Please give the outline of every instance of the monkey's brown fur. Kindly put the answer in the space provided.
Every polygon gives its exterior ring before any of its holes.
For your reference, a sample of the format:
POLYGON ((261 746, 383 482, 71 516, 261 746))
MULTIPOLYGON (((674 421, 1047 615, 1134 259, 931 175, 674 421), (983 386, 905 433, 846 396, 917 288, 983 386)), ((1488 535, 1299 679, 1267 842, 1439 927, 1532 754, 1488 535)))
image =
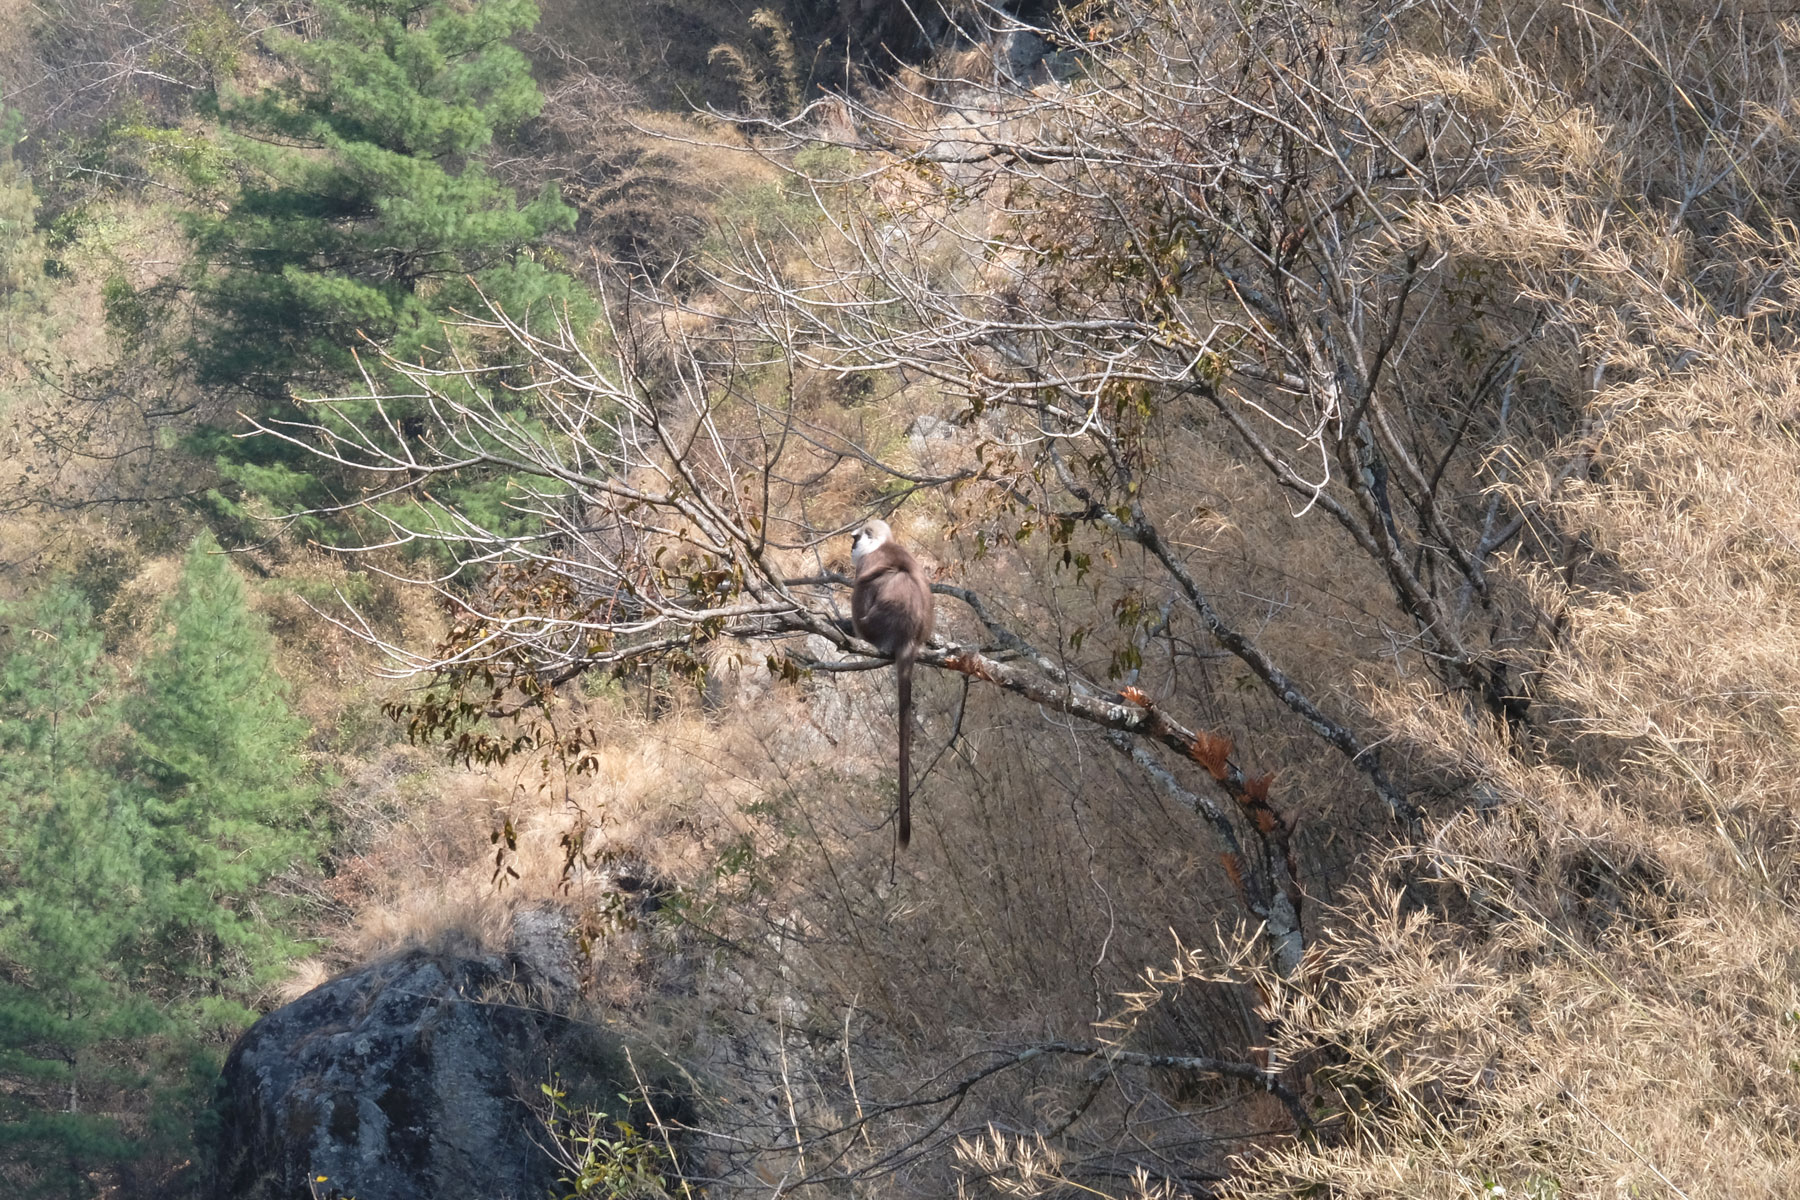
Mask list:
POLYGON ((852 596, 852 618, 857 634, 895 661, 898 679, 899 751, 898 845, 903 848, 910 842, 910 793, 911 693, 912 672, 916 656, 931 636, 934 620, 934 604, 929 581, 916 559, 894 541, 887 523, 872 519, 858 531, 853 542, 855 578, 852 596))

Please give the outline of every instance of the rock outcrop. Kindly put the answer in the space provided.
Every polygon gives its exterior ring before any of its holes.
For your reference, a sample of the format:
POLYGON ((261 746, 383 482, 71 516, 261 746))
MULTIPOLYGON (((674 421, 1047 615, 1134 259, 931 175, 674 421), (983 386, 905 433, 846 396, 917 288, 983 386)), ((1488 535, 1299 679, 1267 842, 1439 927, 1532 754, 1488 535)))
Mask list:
POLYGON ((540 1086, 554 1069, 574 1101, 586 1097, 621 1116, 618 1096, 637 1088, 620 1049, 592 1027, 549 1012, 564 981, 509 957, 415 950, 339 977, 258 1021, 237 1043, 224 1069, 212 1200, 308 1200, 315 1195, 373 1200, 543 1200, 561 1173, 546 1149, 540 1086))

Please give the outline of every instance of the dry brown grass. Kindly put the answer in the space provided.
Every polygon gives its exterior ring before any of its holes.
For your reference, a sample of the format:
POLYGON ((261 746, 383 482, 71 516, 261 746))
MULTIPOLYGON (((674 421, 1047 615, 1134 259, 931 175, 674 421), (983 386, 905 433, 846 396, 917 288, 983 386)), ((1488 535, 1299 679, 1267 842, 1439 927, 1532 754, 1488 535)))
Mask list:
MULTIPOLYGON (((967 1054, 1055 1038, 1116 1038, 1148 1051, 1241 1057, 1260 1036, 1254 991, 1236 983, 1173 988, 1124 1032, 1110 1024, 1149 963, 1162 963, 1179 944, 1213 946, 1237 904, 1200 821, 1161 796, 1102 742, 951 677, 920 680, 918 835, 891 879, 893 696, 889 672, 818 676, 794 686, 771 681, 758 649, 719 648, 707 696, 632 686, 563 697, 556 720, 585 723, 602 735, 596 771, 570 780, 522 759, 504 769, 389 771, 414 798, 371 823, 367 847, 334 880, 347 914, 331 960, 343 964, 450 935, 498 945, 517 907, 561 903, 595 939, 587 976, 591 1003, 679 1054, 702 1077, 717 1128, 767 1147, 785 1134, 756 1115, 767 1088, 794 1099, 794 1121, 810 1139, 839 1126, 858 1103, 894 1102, 967 1054), (625 862, 674 891, 680 922, 625 913, 611 872, 625 862), (510 819, 517 841, 503 861, 519 875, 496 886, 489 832, 510 819), (579 837, 584 860, 565 876, 569 834, 579 837), (846 1054, 860 1090, 846 1096, 846 1054)), ((1184 530, 1204 565, 1246 592, 1232 607, 1264 616, 1267 643, 1327 680, 1330 663, 1367 655, 1349 581, 1307 587, 1308 532, 1258 503, 1198 437, 1172 451, 1170 466, 1218 476, 1184 530)), ((1284 801, 1307 815, 1297 839, 1310 882, 1324 899, 1346 882, 1361 832, 1383 826, 1350 769, 1224 663, 1156 658, 1143 683, 1243 740, 1248 762, 1279 770, 1284 801)), ((1122 556, 1105 579, 1078 582, 1049 556, 1003 548, 977 559, 973 533, 944 538, 959 513, 945 500, 903 509, 902 535, 1050 646, 1076 625, 1100 626, 1139 568, 1122 556)), ((1084 1106, 1089 1127, 1054 1148, 1070 1171, 1089 1170, 1119 1131, 1145 1120, 1152 1145, 1202 1143, 1172 1152, 1214 1170, 1283 1121, 1273 1100, 1201 1082, 1145 1089, 1129 1080, 1084 1106)), ((1089 1085, 1090 1066, 1047 1064, 984 1089, 952 1129, 1052 1127, 1089 1085)), ((894 1186, 927 1192, 956 1186, 948 1137, 894 1186)), ((799 1167, 791 1153, 768 1148, 733 1168, 738 1187, 799 1167)), ((856 511, 855 477, 812 496, 815 519, 856 511)), ((918 1131, 905 1120, 883 1127, 850 1161, 865 1166, 918 1131)), ((945 599, 941 627, 948 637, 976 637, 975 622, 945 599)), ((380 778, 346 789, 364 798, 380 794, 380 778)), ((1106 649, 1089 646, 1089 665, 1103 676, 1106 649)))
MULTIPOLYGON (((1424 688, 1371 687, 1369 703, 1423 760, 1486 791, 1480 804, 1440 820, 1423 843, 1389 855, 1381 875, 1409 881, 1404 893, 1379 880, 1342 904, 1306 981, 1270 989, 1286 1053, 1322 1055, 1321 1097, 1344 1113, 1344 1139, 1257 1158, 1233 1194, 1368 1196, 1792 1196, 1800 1186, 1795 1003, 1800 997, 1794 866, 1800 640, 1794 609, 1799 452, 1790 433, 1800 352, 1790 334, 1792 242, 1783 225, 1753 235, 1742 225, 1710 247, 1647 218, 1615 217, 1566 185, 1555 194, 1522 188, 1473 202, 1434 227, 1449 249, 1484 263, 1557 314, 1536 368, 1545 378, 1593 380, 1581 429, 1547 462, 1592 463, 1569 472, 1535 471, 1521 487, 1575 556, 1565 564, 1521 555, 1508 566, 1511 583, 1553 627, 1532 653, 1530 680, 1542 716, 1527 739, 1505 739, 1424 688), (1771 299, 1724 312, 1699 263, 1721 254, 1767 270, 1771 299)), ((1611 174, 1569 174, 1598 194, 1611 174)))
MULTIPOLYGON (((1795 917, 1800 759, 1800 451, 1795 440, 1794 237, 1777 213, 1795 164, 1785 57, 1793 32, 1762 15, 1656 4, 1619 21, 1573 10, 1495 10, 1481 32, 1496 50, 1467 55, 1462 18, 1423 6, 1359 83, 1370 106, 1441 105, 1475 113, 1517 169, 1492 187, 1407 214, 1454 282, 1480 281, 1478 313, 1457 309, 1417 334, 1453 363, 1454 334, 1503 345, 1533 315, 1520 391, 1548 398, 1458 484, 1472 509, 1491 493, 1533 513, 1526 545, 1494 570, 1497 611, 1467 618, 1523 673, 1533 705, 1528 726, 1500 729, 1421 666, 1375 567, 1347 557, 1319 514, 1297 519, 1204 421, 1161 428, 1146 484, 1204 586, 1314 695, 1382 739, 1431 803, 1421 834, 1401 840, 1348 766, 1179 619, 1136 683, 1235 740, 1296 813, 1312 950, 1299 975, 1282 979, 1260 959, 1203 828, 1092 737, 951 676, 921 682, 919 840, 889 876, 890 683, 884 673, 770 682, 754 649, 735 673, 720 660, 707 698, 635 684, 593 697, 567 696, 557 717, 602 731, 598 770, 572 781, 522 760, 503 770, 453 774, 395 754, 356 794, 384 796, 340 882, 346 959, 457 931, 497 939, 517 904, 568 903, 596 935, 590 993, 695 1064, 721 1130, 758 1140, 732 1181, 756 1192, 805 1167, 787 1128, 839 1151, 884 1194, 1092 1192, 1118 1146, 1195 1171, 1235 1171, 1221 1191, 1270 1197, 1784 1197, 1800 1193, 1800 933, 1795 917), (846 1150, 822 1134, 981 1050, 1076 1036, 1183 1054, 1266 1055, 1308 1094, 1324 1136, 1284 1141, 1276 1104, 1225 1085, 1115 1071, 1090 1093, 1086 1065, 1022 1070, 983 1090, 916 1162, 883 1163, 926 1124, 897 1118, 846 1150), (682 921, 620 916, 610 865, 627 861, 665 881, 682 921), (515 879, 496 891, 490 830, 511 819, 515 879)), ((980 496, 912 502, 901 532, 1043 645, 1065 647, 1151 574, 1116 545, 1084 582, 1029 543, 977 557, 970 519, 980 496)), ((805 414, 830 436, 897 445, 921 397, 886 385, 846 406, 819 380, 799 380, 805 414)), ((874 482, 848 470, 807 495, 816 526, 868 503, 874 482)), ((1104 678, 1105 636, 1069 656, 1104 678)), ((1159 1182, 1111 1179, 1108 1194, 1154 1194, 1159 1182)), ((946 633, 969 627, 946 601, 946 633)))

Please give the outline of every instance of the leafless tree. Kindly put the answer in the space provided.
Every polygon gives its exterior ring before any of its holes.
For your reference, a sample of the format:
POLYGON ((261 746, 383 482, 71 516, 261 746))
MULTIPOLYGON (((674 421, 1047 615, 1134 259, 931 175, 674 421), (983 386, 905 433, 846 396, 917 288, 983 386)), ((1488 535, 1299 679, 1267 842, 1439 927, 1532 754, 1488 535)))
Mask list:
MULTIPOLYGON (((622 290, 602 335, 533 333, 516 314, 486 313, 458 333, 467 361, 439 371, 388 363, 409 386, 319 404, 317 422, 270 429, 378 481, 356 506, 378 551, 431 542, 449 565, 424 580, 445 602, 450 637, 431 649, 384 645, 398 669, 439 683, 407 716, 472 756, 552 742, 579 758, 579 732, 482 733, 473 717, 518 713, 579 672, 651 664, 694 671, 713 644, 760 645, 781 675, 876 665, 838 619, 844 588, 826 549, 850 524, 812 519, 805 499, 840 471, 866 476, 865 507, 890 509, 925 491, 965 496, 965 523, 992 545, 1049 544, 1076 572, 1137 571, 1110 667, 957 581, 935 588, 977 637, 933 645, 920 662, 1087 726, 1207 821, 1268 962, 1269 1011, 1357 1064, 1330 1093, 1371 1113, 1404 1092, 1396 1122, 1462 1121, 1506 1055, 1483 1039, 1525 1000, 1478 977, 1533 937, 1533 962, 1572 928, 1571 961, 1628 952, 1570 921, 1570 863, 1620 838, 1611 807, 1532 809, 1531 790, 1552 781, 1572 794, 1638 786, 1602 758, 1633 762, 1644 721, 1593 722, 1631 688, 1534 679, 1539 662, 1581 673, 1566 612, 1608 494, 1576 487, 1595 477, 1606 421, 1660 393, 1673 411, 1664 448, 1690 434, 1674 382, 1709 353, 1731 374, 1739 320, 1786 330, 1784 251, 1733 255, 1763 188, 1792 174, 1751 100, 1701 96, 1668 72, 1669 138, 1615 153, 1593 115, 1449 13, 1360 13, 1340 24, 1299 3, 1236 7, 1124 0, 1080 23, 1032 29, 990 9, 985 38, 1047 52, 906 75, 879 103, 837 96, 750 133, 820 213, 790 244, 750 239, 708 270, 712 287, 688 302, 622 290), (1199 729, 1182 678, 1202 645, 1241 664, 1246 676, 1354 771, 1410 841, 1440 797, 1478 810, 1383 860, 1462 897, 1480 936, 1428 946, 1413 940, 1399 896, 1336 969, 1403 956, 1405 985, 1334 1008, 1330 972, 1314 972, 1289 820, 1269 777, 1243 768, 1262 729, 1199 729), (1190 545, 1198 464, 1256 479, 1291 544, 1320 548, 1308 586, 1355 592, 1364 656, 1318 662, 1271 635, 1232 577, 1190 545), (951 468, 930 471, 838 430, 795 396, 821 374, 849 385, 886 378, 945 399, 957 430, 951 468), (1413 1003, 1450 957, 1475 962, 1445 994, 1488 996, 1493 1007, 1461 1017, 1466 1087, 1376 1061, 1442 1053, 1413 1003), (1609 225, 1612 190, 1627 171, 1637 192, 1671 199, 1666 229, 1688 237, 1700 211, 1721 230, 1691 280, 1660 257, 1661 214, 1609 225), (450 493, 460 476, 510 476, 522 532, 479 520, 450 493), (1359 706, 1353 671, 1381 672, 1386 699, 1419 697, 1417 720, 1384 722, 1359 706), (1583 843, 1516 870, 1542 836, 1583 843), (1153 671, 1144 650, 1164 638, 1187 649, 1153 671), (1737 114, 1715 142, 1700 101, 1737 114), (1606 751, 1574 741, 1604 725, 1606 751)), ((1096 1049, 1073 1041, 999 1053, 920 1093, 941 1114, 995 1072, 1096 1049)), ((1713 802, 1705 772, 1688 770, 1669 809, 1671 830, 1713 802)), ((1270 1086, 1280 1070, 1194 1056, 1191 1069, 1270 1086)), ((1587 13, 1583 36, 1644 48, 1642 37, 1587 13)), ((1517 1094, 1570 1105, 1540 1062, 1517 1094)), ((1640 58, 1607 50, 1591 66, 1637 73, 1640 58)), ((1389 1163, 1412 1163, 1417 1145, 1402 1131, 1389 1163)))
MULTIPOLYGON (((466 357, 442 368, 387 363, 406 388, 318 403, 318 422, 267 429, 378 481, 354 506, 378 524, 367 550, 433 545, 452 566, 428 579, 450 612, 450 638, 433 648, 383 646, 400 670, 450 682, 409 716, 470 753, 507 753, 514 745, 466 727, 473 714, 519 710, 467 698, 516 685, 524 703, 583 672, 656 662, 695 670, 708 642, 764 643, 776 670, 837 670, 872 663, 838 616, 844 580, 829 570, 824 546, 845 529, 816 527, 802 499, 846 465, 887 479, 889 505, 920 489, 976 488, 994 513, 1021 513, 1072 561, 1086 538, 1141 549, 1162 595, 1133 618, 1133 646, 1190 622, 1354 767, 1404 830, 1421 812, 1350 711, 1322 699, 1210 594, 1164 525, 1192 491, 1165 447, 1171 430, 1197 421, 1290 499, 1293 519, 1327 523, 1392 605, 1383 637, 1399 670, 1424 669, 1469 697, 1470 718, 1522 728, 1529 701, 1504 652, 1516 612, 1492 602, 1486 564, 1530 525, 1491 492, 1508 467, 1490 452, 1534 423, 1552 437, 1563 414, 1523 396, 1517 377, 1533 314, 1504 310, 1480 328, 1411 215, 1491 187, 1500 170, 1520 172, 1520 130, 1494 128, 1479 111, 1418 102, 1402 77, 1376 88, 1358 73, 1368 50, 1295 6, 1205 16, 1174 2, 1121 5, 1105 26, 989 29, 1067 48, 1011 77, 924 78, 880 107, 835 97, 762 134, 764 147, 835 136, 847 169, 797 175, 828 219, 780 253, 759 242, 715 266, 708 310, 635 292, 615 301, 599 356, 577 332, 537 333, 517 314, 483 313, 456 335, 466 357), (794 372, 929 379, 960 404, 979 459, 937 475, 903 467, 812 421, 785 390, 752 382, 794 372), (506 533, 448 501, 458 476, 504 473, 528 533, 506 533), (861 660, 820 662, 792 649, 795 635, 812 635, 861 660)), ((1305 942, 1289 815, 1270 801, 1270 779, 1235 764, 1229 736, 1196 731, 1136 679, 1102 684, 998 618, 977 592, 940 582, 985 632, 978 645, 935 645, 919 661, 984 681, 1097 727, 1161 787, 1208 818, 1239 893, 1286 971, 1298 966, 1305 942), (1214 804, 1150 749, 1152 742, 1200 765, 1227 803, 1214 804)))
POLYGON ((841 620, 847 585, 829 548, 864 512, 821 523, 807 498, 843 474, 874 481, 872 506, 890 510, 923 491, 964 495, 968 523, 996 545, 1037 537, 1077 575, 1108 572, 1129 552, 1138 575, 1108 671, 961 580, 934 585, 974 637, 940 640, 918 661, 1088 726, 1166 796, 1196 811, 1277 975, 1302 972, 1309 930, 1293 823, 1270 774, 1245 769, 1261 730, 1204 728, 1186 713, 1180 662, 1147 671, 1144 650, 1164 638, 1231 656, 1269 697, 1352 767, 1404 837, 1420 827, 1420 786, 1389 761, 1347 681, 1281 655, 1174 532, 1199 491, 1184 441, 1257 476, 1374 612, 1375 658, 1463 697, 1467 718, 1528 744, 1531 713, 1510 644, 1535 616, 1517 597, 1496 597, 1486 568, 1495 554, 1529 534, 1532 554, 1559 553, 1555 535, 1498 492, 1520 441, 1560 437, 1567 413, 1519 378, 1538 319, 1529 305, 1480 295, 1448 267, 1417 219, 1533 168, 1507 118, 1419 100, 1402 74, 1377 87, 1359 73, 1363 47, 1293 5, 1208 15, 1171 3, 1117 6, 1107 26, 988 30, 1066 48, 1035 64, 913 79, 878 106, 836 97, 752 134, 821 215, 787 244, 748 239, 709 269, 703 299, 679 300, 620 283, 599 334, 489 310, 449 334, 460 356, 439 367, 385 361, 363 394, 316 402, 314 421, 265 428, 371 481, 365 495, 333 512, 364 522, 371 561, 393 572, 407 551, 443 604, 449 634, 435 647, 395 646, 353 613, 336 618, 433 687, 400 710, 414 732, 476 759, 549 748, 580 767, 589 734, 529 719, 545 696, 585 671, 702 670, 716 646, 757 647, 777 676, 881 666, 841 620), (841 432, 798 397, 816 379, 926 381, 952 410, 954 465, 932 471, 841 432), (505 523, 456 502, 458 486, 476 476, 509 481, 505 523), (823 140, 805 172, 788 151, 823 140))
MULTIPOLYGON (((883 666, 840 616, 848 579, 828 568, 826 546, 849 530, 810 525, 797 499, 845 463, 875 468, 907 489, 945 487, 973 479, 974 470, 920 476, 878 463, 866 450, 743 385, 746 374, 783 363, 745 358, 743 343, 684 333, 672 307, 646 314, 616 311, 604 364, 588 354, 567 327, 547 336, 498 311, 462 327, 461 337, 507 347, 515 356, 431 368, 389 360, 383 366, 411 387, 316 402, 319 421, 263 428, 376 482, 355 502, 310 515, 357 513, 379 531, 355 552, 431 548, 441 571, 408 579, 435 590, 448 612, 449 637, 427 649, 392 644, 354 615, 336 618, 387 653, 395 670, 445 683, 407 713, 415 731, 477 757, 507 755, 545 736, 543 730, 496 736, 473 728, 485 715, 521 716, 548 691, 584 672, 658 666, 697 673, 709 643, 764 644, 771 669, 782 675, 883 666), (436 497, 477 472, 504 474, 511 486, 510 518, 523 518, 530 531, 509 534, 436 497), (853 658, 816 659, 794 645, 795 635, 813 635, 853 658)), ((1247 775, 1231 758, 1230 739, 1189 729, 1136 688, 1116 689, 1087 678, 997 620, 974 590, 943 582, 933 589, 962 603, 984 634, 975 645, 938 642, 918 661, 989 683, 1108 731, 1168 792, 1208 818, 1222 840, 1250 911, 1268 924, 1272 947, 1291 969, 1302 949, 1287 822, 1268 805, 1269 778, 1247 775), (1130 742, 1137 734, 1201 762, 1235 808, 1198 796, 1130 742)), ((582 733, 553 734, 559 751, 580 762, 582 733)))
MULTIPOLYGON (((24 114, 32 134, 31 153, 52 147, 59 132, 88 130, 132 104, 172 115, 226 72, 259 30, 297 24, 307 10, 302 6, 246 4, 224 6, 178 2, 151 10, 114 0, 38 0, 20 14, 26 28, 12 45, 12 62, 0 62, 0 102, 24 114)), ((91 173, 98 169, 86 162, 78 167, 91 173)))

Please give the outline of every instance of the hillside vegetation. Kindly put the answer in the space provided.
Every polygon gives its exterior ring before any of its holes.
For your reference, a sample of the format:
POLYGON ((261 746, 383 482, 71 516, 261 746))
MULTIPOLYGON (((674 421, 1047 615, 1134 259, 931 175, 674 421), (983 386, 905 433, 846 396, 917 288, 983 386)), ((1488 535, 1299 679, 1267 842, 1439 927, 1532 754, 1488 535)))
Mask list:
POLYGON ((8 423, 0 533, 0 1188, 27 1196, 194 1197, 207 1183, 210 1091, 225 1051, 258 1012, 402 946, 497 947, 527 908, 564 913, 583 982, 578 1017, 618 1028, 687 1072, 694 1121, 580 1144, 586 1114, 547 1115, 580 1196, 1788 1197, 1800 1192, 1800 592, 1798 22, 1778 10, 1712 5, 1191 3, 899 6, 322 0, 291 6, 0 4, 0 404, 8 423), (935 579, 939 637, 919 657, 913 845, 894 851, 894 679, 848 626, 851 530, 884 517, 935 579))

